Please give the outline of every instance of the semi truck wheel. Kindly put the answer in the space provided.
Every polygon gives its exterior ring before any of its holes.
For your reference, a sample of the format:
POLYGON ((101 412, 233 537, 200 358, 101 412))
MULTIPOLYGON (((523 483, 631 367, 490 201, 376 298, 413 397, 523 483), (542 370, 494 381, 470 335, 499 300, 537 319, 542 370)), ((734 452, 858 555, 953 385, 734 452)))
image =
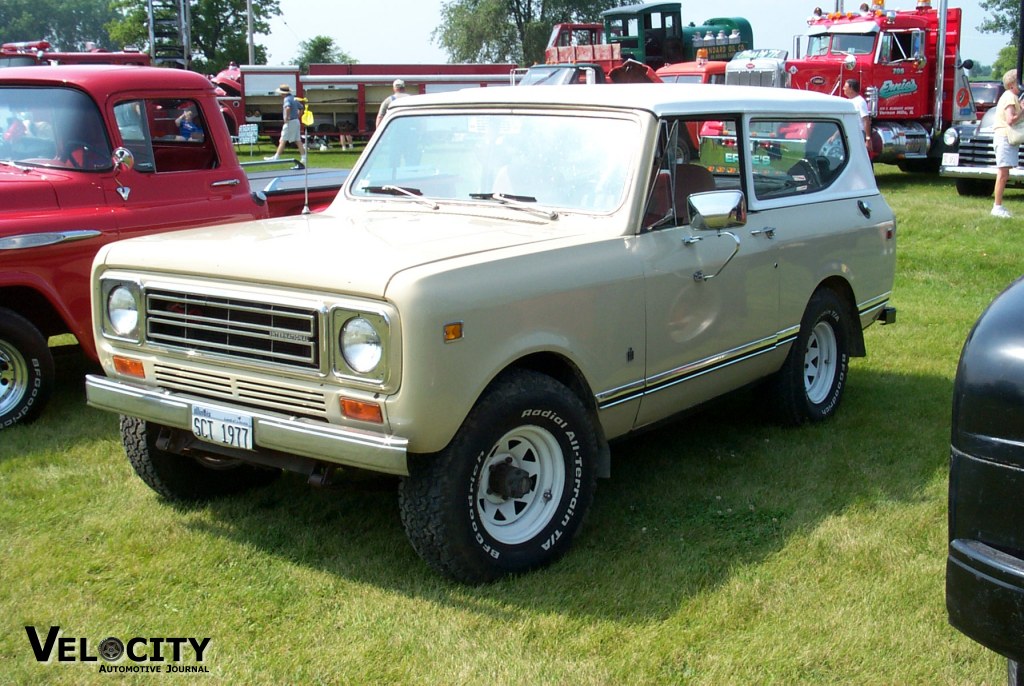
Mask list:
POLYGON ((121 416, 120 427, 122 442, 132 467, 145 483, 166 499, 187 501, 204 500, 245 491, 272 483, 280 474, 280 470, 255 467, 233 459, 210 456, 186 456, 164 451, 157 447, 157 440, 163 427, 134 417, 121 416))
POLYGON ((592 500, 596 484, 597 439, 592 420, 579 398, 563 385, 544 374, 516 370, 498 379, 480 399, 449 446, 439 453, 410 459, 410 475, 402 480, 399 491, 401 519, 415 551, 435 569, 464 583, 479 583, 549 564, 566 553, 592 500))
POLYGON ((776 412, 783 423, 794 425, 826 419, 835 413, 844 392, 848 372, 849 352, 848 310, 832 290, 820 290, 812 296, 804 313, 797 338, 794 342, 782 367, 772 380, 776 412))
POLYGON ((7 308, 0 308, 0 429, 31 422, 39 416, 51 393, 54 382, 54 363, 46 339, 31 322, 7 308))

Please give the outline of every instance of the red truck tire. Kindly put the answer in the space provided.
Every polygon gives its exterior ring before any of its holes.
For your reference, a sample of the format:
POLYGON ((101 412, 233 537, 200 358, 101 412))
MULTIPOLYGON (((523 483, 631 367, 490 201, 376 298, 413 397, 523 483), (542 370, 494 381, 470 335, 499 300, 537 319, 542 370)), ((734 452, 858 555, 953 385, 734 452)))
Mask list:
POLYGON ((19 424, 26 424, 38 417, 50 395, 54 382, 54 363, 45 337, 27 320, 11 310, 0 308, 0 430, 19 424))

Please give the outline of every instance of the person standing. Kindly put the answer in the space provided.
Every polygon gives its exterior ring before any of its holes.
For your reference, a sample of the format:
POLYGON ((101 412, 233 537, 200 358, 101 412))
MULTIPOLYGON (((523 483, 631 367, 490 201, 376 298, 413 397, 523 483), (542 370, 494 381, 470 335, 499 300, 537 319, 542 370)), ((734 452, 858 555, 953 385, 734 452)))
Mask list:
POLYGON ((384 100, 381 104, 376 120, 376 127, 379 127, 391 103, 396 99, 408 95, 405 91, 405 82, 401 79, 395 79, 393 83, 393 94, 384 100))
POLYGON ((866 101, 860 93, 860 83, 858 79, 852 78, 846 80, 843 87, 844 96, 852 102, 856 108, 861 121, 865 143, 870 151, 871 145, 871 120, 866 101))
POLYGON ((295 143, 300 154, 300 161, 292 168, 297 169, 304 169, 307 162, 307 153, 302 141, 300 133, 300 119, 301 113, 295 98, 291 92, 290 85, 282 84, 274 93, 283 96, 282 106, 283 110, 282 118, 283 122, 279 143, 274 155, 263 158, 268 161, 278 161, 287 143, 295 143))
POLYGON ((1000 97, 996 105, 997 110, 994 127, 994 144, 997 172, 994 190, 994 204, 990 215, 1001 218, 1009 218, 1013 216, 1002 204, 1004 192, 1010 175, 1010 169, 1018 166, 1019 156, 1019 146, 1010 144, 1008 138, 1008 129, 1021 120, 1024 115, 1019 99, 1018 71, 1012 68, 1003 75, 1002 82, 1006 90, 1000 97))

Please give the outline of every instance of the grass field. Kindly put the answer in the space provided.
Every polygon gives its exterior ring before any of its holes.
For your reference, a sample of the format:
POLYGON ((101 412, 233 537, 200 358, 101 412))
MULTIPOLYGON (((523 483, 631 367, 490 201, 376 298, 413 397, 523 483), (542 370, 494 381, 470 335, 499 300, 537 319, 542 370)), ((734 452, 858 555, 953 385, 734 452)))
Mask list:
MULTIPOLYGON (((1024 221, 989 218, 990 200, 959 198, 947 180, 911 175, 878 165, 879 184, 899 217, 898 324, 867 330, 868 357, 854 361, 843 407, 833 421, 792 431, 773 425, 755 393, 740 394, 693 417, 613 446, 613 479, 600 482, 593 510, 571 554, 551 569, 481 587, 462 587, 436 576, 413 554, 399 523, 393 479, 354 478, 328 490, 314 490, 294 476, 250 495, 189 507, 164 503, 132 473, 118 440, 116 417, 85 407, 82 377, 89 365, 72 351, 59 358, 60 388, 41 421, 0 435, 0 683, 37 684, 161 683, 185 678, 211 684, 1005 684, 1005 663, 948 627, 944 606, 947 471, 951 388, 960 347, 977 315, 1024 267, 1024 221), (24 626, 44 632, 57 625, 66 639, 87 638, 87 655, 106 637, 148 639, 136 652, 152 655, 152 637, 210 638, 202 664, 210 673, 191 675, 99 673, 103 661, 37 663, 24 626)), ((1024 196, 1010 192, 1007 207, 1024 218, 1024 196)), ((65 653, 81 655, 77 639, 65 653)))

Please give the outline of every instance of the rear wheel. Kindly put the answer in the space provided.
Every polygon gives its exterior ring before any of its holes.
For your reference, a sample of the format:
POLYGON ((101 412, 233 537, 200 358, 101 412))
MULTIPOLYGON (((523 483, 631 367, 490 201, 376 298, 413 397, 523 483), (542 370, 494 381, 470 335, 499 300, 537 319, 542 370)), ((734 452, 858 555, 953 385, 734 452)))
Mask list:
POLYGON ((0 308, 0 429, 30 422, 37 418, 48 400, 54 383, 54 363, 46 339, 31 322, 10 310, 0 308))
POLYGON ((594 426, 580 399, 562 384, 542 374, 517 370, 496 381, 478 402, 449 446, 439 453, 410 460, 410 474, 400 485, 400 506, 403 524, 415 551, 439 572, 468 583, 478 583, 549 564, 565 553, 584 518, 595 491, 597 446, 594 426))
POLYGON ((280 474, 280 470, 255 467, 233 459, 202 455, 185 456, 163 450, 156 445, 162 431, 170 430, 134 417, 121 416, 120 427, 122 442, 131 465, 144 482, 160 495, 171 500, 204 500, 245 491, 272 483, 280 474))
POLYGON ((783 366, 772 380, 775 410, 782 422, 795 425, 826 419, 835 413, 844 392, 849 363, 849 317, 847 308, 833 291, 823 290, 813 294, 804 313, 798 335, 791 348, 783 366))

